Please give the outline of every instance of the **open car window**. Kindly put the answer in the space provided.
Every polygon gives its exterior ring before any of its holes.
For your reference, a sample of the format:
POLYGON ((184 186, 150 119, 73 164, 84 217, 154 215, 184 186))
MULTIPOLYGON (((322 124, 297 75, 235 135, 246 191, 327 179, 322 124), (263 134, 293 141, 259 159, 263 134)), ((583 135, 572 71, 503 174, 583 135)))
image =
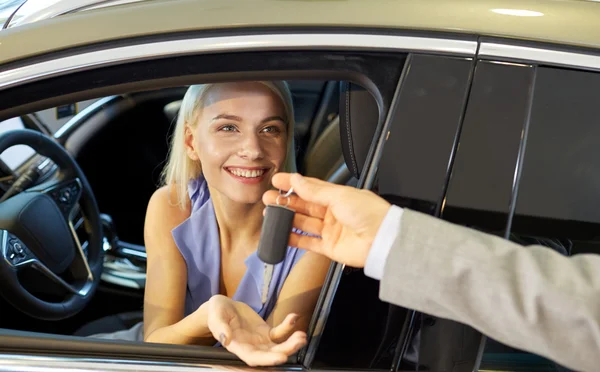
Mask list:
MULTIPOLYGON (((208 361, 221 364, 235 363, 236 357, 221 348, 178 345, 164 345, 124 340, 118 337, 93 337, 100 334, 114 334, 139 326, 142 316, 148 258, 143 235, 145 214, 150 197, 160 184, 160 174, 166 159, 177 116, 177 105, 190 85, 210 81, 228 71, 245 79, 269 80, 275 77, 287 81, 292 94, 295 121, 294 136, 298 170, 325 180, 335 176, 335 182, 355 185, 370 167, 369 150, 379 135, 406 59, 406 53, 382 56, 337 51, 287 52, 194 55, 143 61, 150 69, 127 63, 44 79, 4 90, 0 114, 6 121, 33 116, 41 131, 66 150, 78 165, 96 199, 99 215, 96 221, 89 221, 94 212, 85 201, 79 206, 69 204, 64 207, 76 238, 74 262, 65 269, 46 264, 41 273, 41 251, 25 238, 9 234, 11 262, 21 273, 18 280, 26 292, 39 298, 46 303, 60 304, 66 296, 86 297, 86 293, 93 293, 87 304, 63 317, 53 304, 50 314, 43 307, 24 309, 17 299, 4 298, 11 322, 1 322, 3 337, 22 342, 28 353, 60 353, 65 350, 75 350, 78 355, 89 355, 109 349, 112 357, 118 349, 122 357, 197 363, 208 361), (347 81, 345 75, 348 69, 356 71, 350 77, 364 76, 374 84, 367 89, 354 84, 373 97, 379 108, 366 118, 365 131, 359 137, 346 137, 348 127, 339 118, 341 88, 347 81), (350 155, 362 168, 348 172, 344 152, 358 150, 350 155), (345 63, 345 53, 361 56, 362 61, 354 65, 345 63), (136 80, 123 87, 123 76, 135 76, 136 80), (39 261, 38 266, 25 267, 29 259, 39 261), (247 71, 247 61, 253 61, 255 71, 247 71), (86 289, 97 281, 97 287, 91 292, 86 289), (76 262, 88 262, 89 270, 76 262), (192 65, 198 70, 185 72, 192 65)), ((306 325, 308 334, 323 332, 324 316, 331 304, 327 297, 336 294, 329 279, 325 278, 322 295, 317 294, 315 308, 306 325)), ((74 183, 58 184, 50 193, 59 203, 79 194, 81 185, 74 183)), ((320 343, 313 337, 313 343, 289 360, 288 365, 301 365, 306 357, 314 358, 320 343)), ((56 169, 43 178, 36 178, 28 186, 35 187, 38 183, 51 182, 60 174, 60 159, 54 159, 56 169)), ((237 81, 230 77, 222 81, 237 81)), ((326 332, 335 333, 330 327, 326 332)))

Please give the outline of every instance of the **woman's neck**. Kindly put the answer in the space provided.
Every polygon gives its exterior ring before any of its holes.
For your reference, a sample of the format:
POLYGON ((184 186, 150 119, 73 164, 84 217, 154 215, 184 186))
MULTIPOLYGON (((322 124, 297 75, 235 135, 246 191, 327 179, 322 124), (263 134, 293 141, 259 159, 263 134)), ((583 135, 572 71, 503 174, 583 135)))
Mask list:
POLYGON ((211 196, 213 203, 217 220, 222 250, 228 250, 247 249, 249 254, 255 250, 259 240, 262 225, 264 204, 261 202, 254 204, 244 204, 235 202, 217 192, 211 192, 211 196))

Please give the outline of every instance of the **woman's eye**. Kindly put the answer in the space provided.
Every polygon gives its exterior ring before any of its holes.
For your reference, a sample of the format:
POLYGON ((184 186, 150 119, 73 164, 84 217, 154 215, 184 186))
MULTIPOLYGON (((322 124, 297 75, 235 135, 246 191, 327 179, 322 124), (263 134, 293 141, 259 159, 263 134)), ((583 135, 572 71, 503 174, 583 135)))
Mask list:
POLYGON ((235 131, 236 129, 234 125, 225 125, 220 128, 220 131, 235 131))
POLYGON ((263 129, 263 132, 276 134, 281 132, 279 128, 274 126, 270 126, 263 129))

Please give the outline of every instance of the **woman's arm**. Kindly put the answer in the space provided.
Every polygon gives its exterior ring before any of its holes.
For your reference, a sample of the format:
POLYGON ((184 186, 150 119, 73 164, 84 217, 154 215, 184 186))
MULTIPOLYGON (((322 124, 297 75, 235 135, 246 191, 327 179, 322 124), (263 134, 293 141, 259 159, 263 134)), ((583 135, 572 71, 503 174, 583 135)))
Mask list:
POLYGON ((284 335, 277 335, 277 340, 285 340, 292 332, 300 330, 306 332, 309 324, 331 262, 327 257, 311 252, 307 252, 298 261, 286 279, 282 288, 276 304, 266 323, 272 327, 282 323, 287 315, 291 313, 295 313, 299 316, 296 320, 294 329, 284 335))
POLYGON ((187 271, 185 262, 177 247, 170 231, 184 221, 190 214, 189 206, 184 212, 177 206, 172 205, 169 200, 177 200, 169 192, 168 187, 162 187, 153 194, 148 205, 144 229, 144 234, 147 257, 147 275, 144 302, 144 341, 149 342, 179 344, 199 344, 212 345, 215 341, 207 325, 207 304, 203 304, 195 312, 184 318, 184 308, 187 283, 187 271))

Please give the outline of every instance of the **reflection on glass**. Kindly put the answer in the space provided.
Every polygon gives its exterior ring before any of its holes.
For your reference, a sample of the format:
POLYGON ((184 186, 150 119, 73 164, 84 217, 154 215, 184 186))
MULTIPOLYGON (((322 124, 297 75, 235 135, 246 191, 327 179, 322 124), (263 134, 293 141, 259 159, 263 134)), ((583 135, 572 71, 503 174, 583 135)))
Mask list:
POLYGON ((2 2, 0 2, 0 26, 4 25, 4 24, 8 19, 10 16, 25 0, 6 0, 2 2))
POLYGON ((529 17, 536 17, 543 16, 544 14, 540 12, 530 10, 518 9, 491 9, 491 11, 498 14, 514 16, 529 17))

